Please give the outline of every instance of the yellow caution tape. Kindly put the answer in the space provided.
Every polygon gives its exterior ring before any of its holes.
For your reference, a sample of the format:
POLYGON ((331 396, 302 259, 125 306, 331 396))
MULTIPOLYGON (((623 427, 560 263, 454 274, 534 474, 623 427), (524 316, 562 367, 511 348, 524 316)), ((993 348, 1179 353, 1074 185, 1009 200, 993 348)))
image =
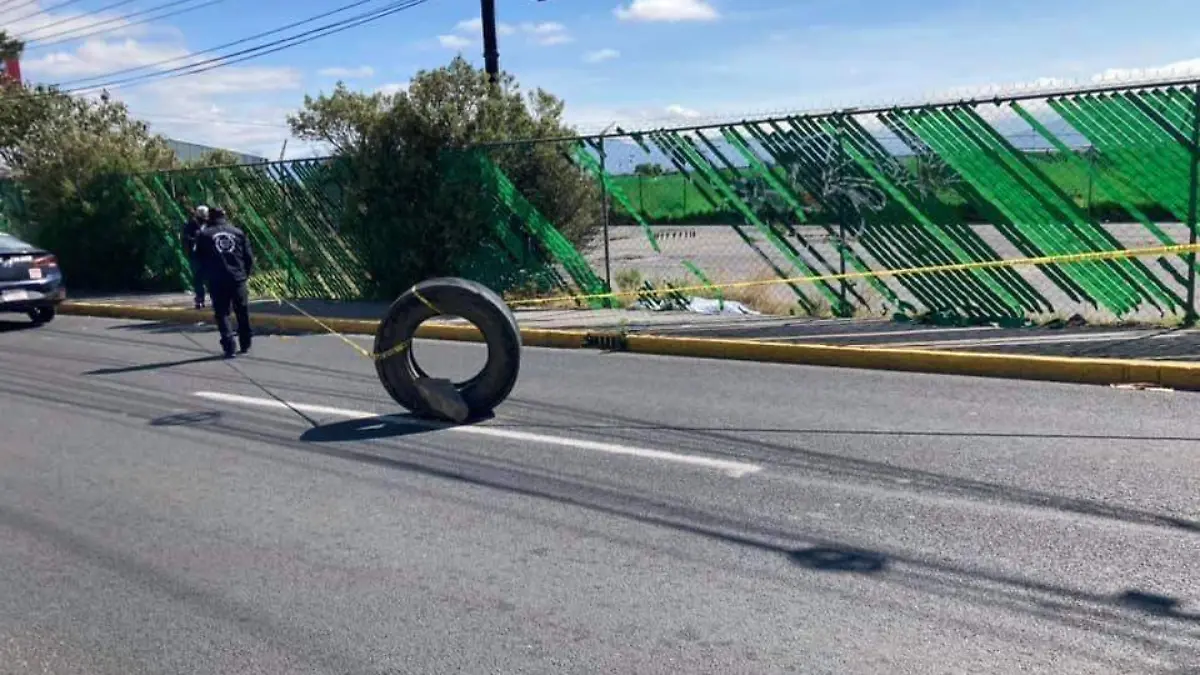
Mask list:
MULTIPOLYGON (((294 303, 273 294, 272 298, 279 304, 285 304, 321 327, 326 331, 348 345, 365 358, 378 362, 390 358, 407 350, 411 345, 411 340, 403 342, 383 352, 374 353, 364 348, 316 317, 310 314, 294 303)), ((415 297, 421 302, 435 312, 442 313, 413 287, 412 291, 415 297)))
POLYGON ((663 293, 680 293, 710 291, 715 288, 728 289, 808 282, 809 283, 844 280, 967 271, 1014 267, 1105 261, 1147 256, 1161 256, 1200 252, 1200 245, 1178 245, 1026 258, 1006 260, 948 264, 887 270, 792 277, 764 280, 710 284, 659 289, 644 289, 632 291, 560 296, 512 301, 507 304, 514 307, 548 304, 562 302, 655 295, 663 293))

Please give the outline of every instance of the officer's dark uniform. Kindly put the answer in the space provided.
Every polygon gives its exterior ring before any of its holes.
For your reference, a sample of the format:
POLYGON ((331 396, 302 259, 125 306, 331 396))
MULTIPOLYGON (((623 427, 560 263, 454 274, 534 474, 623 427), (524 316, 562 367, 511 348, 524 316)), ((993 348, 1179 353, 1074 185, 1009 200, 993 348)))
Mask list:
POLYGON ((254 262, 249 240, 241 230, 226 221, 224 211, 213 207, 209 213, 209 225, 199 233, 197 240, 197 253, 208 282, 208 289, 212 299, 214 313, 220 334, 221 346, 227 357, 234 356, 233 334, 229 322, 231 305, 237 320, 239 345, 243 353, 249 350, 252 337, 248 312, 248 296, 247 281, 253 273, 254 262))
POLYGON ((199 261, 196 250, 196 245, 199 234, 205 224, 197 214, 193 213, 184 224, 181 238, 184 249, 189 258, 189 262, 193 280, 194 301, 196 309, 202 309, 205 304, 204 274, 199 261))

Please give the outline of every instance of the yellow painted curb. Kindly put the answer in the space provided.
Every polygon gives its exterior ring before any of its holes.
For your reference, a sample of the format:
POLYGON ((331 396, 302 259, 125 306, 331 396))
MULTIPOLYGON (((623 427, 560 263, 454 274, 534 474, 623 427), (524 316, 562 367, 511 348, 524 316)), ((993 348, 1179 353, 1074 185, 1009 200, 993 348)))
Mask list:
MULTIPOLYGON (((601 331, 521 329, 524 346, 573 349, 594 348, 644 354, 852 368, 1106 385, 1142 383, 1180 390, 1200 390, 1200 364, 1118 359, 1056 357, 968 352, 777 343, 746 340, 630 335, 601 331)), ((62 314, 186 323, 212 322, 211 312, 200 310, 74 302, 65 302, 59 307, 62 314)), ((255 329, 311 333, 315 330, 313 320, 301 316, 251 314, 255 329)), ((474 326, 427 324, 418 329, 417 336, 428 339, 479 342, 483 338, 474 326)), ((378 324, 375 320, 319 319, 333 330, 346 334, 375 335, 378 324)))
POLYGON ((626 350, 635 353, 882 370, 1095 384, 1147 383, 1175 389, 1200 389, 1200 364, 1120 359, 1084 358, 906 349, 894 349, 806 344, 785 344, 738 340, 649 336, 627 336, 624 341, 626 350))

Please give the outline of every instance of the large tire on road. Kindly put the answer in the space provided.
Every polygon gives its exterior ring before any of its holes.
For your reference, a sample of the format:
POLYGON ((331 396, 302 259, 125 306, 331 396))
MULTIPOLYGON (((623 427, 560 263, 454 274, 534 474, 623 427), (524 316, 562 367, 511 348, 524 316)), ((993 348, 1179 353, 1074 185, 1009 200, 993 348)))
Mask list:
POLYGON ((414 357, 411 342, 418 327, 425 321, 439 315, 457 316, 473 324, 482 334, 488 349, 487 361, 482 370, 470 379, 453 385, 472 418, 486 417, 512 392, 519 374, 521 342, 517 321, 507 304, 492 290, 476 282, 457 278, 436 278, 422 282, 403 294, 392 304, 376 332, 375 354, 385 354, 399 345, 410 345, 393 356, 376 360, 376 369, 382 385, 396 402, 416 415, 430 417, 446 417, 429 404, 418 385, 418 379, 432 378, 420 368, 414 357))

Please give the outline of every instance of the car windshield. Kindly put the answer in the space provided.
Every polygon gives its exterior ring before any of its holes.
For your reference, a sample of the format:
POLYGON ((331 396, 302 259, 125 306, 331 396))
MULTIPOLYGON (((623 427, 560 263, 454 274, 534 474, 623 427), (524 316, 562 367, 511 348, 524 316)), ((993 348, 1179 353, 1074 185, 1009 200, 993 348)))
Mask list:
POLYGON ((34 251, 35 247, 10 235, 6 234, 0 233, 0 254, 23 253, 34 251))

